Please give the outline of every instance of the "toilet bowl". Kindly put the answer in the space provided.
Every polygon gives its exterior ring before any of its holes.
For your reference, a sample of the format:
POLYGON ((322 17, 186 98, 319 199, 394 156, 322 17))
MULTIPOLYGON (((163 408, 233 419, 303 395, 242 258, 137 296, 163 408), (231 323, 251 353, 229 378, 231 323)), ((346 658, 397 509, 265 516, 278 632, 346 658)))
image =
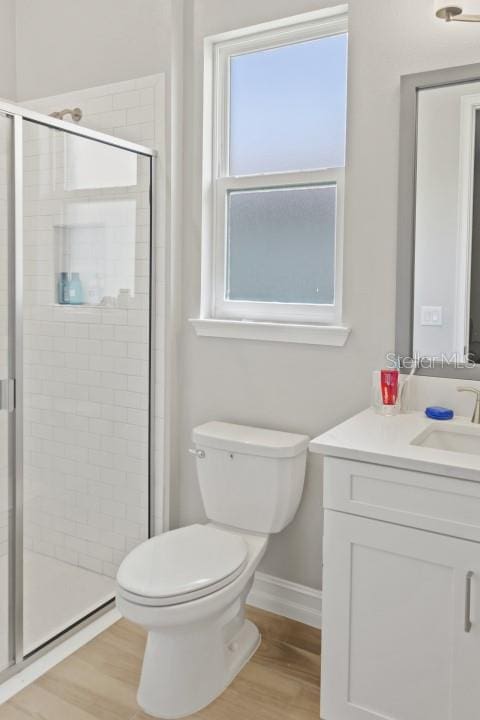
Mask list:
POLYGON ((144 627, 148 634, 137 698, 139 704, 148 714, 162 718, 179 718, 195 713, 213 701, 229 684, 256 650, 260 642, 259 630, 245 616, 245 603, 253 582, 255 571, 266 550, 270 533, 280 531, 294 516, 302 494, 308 438, 305 436, 215 422, 201 426, 194 431, 198 472, 206 514, 212 522, 187 526, 149 539, 131 551, 120 566, 117 577, 117 606, 124 617, 144 627))
MULTIPOLYGON (((148 637, 138 695, 138 704, 149 714, 164 718, 176 718, 191 714, 208 704, 224 690, 258 647, 260 636, 255 626, 244 618, 245 600, 253 581, 254 572, 267 547, 267 536, 244 535, 218 528, 213 525, 196 525, 167 533, 154 540, 169 539, 170 556, 175 558, 177 539, 180 547, 187 538, 192 541, 193 562, 185 567, 190 570, 191 584, 188 588, 181 580, 176 587, 172 575, 163 585, 163 590, 147 583, 142 585, 145 596, 140 595, 140 586, 135 588, 130 570, 135 578, 141 575, 142 561, 133 571, 133 563, 140 559, 149 541, 138 547, 131 554, 132 566, 124 564, 118 574, 117 605, 124 617, 148 629, 148 637), (211 553, 214 539, 222 551, 222 559, 209 555, 200 556, 203 550, 211 553), (228 539, 236 541, 230 545, 228 539), (186 531, 185 538, 180 535, 186 531)), ((159 555, 155 572, 162 575, 162 550, 158 547, 159 555)), ((151 569, 155 564, 155 551, 147 554, 151 569)), ((183 548, 179 547, 179 554, 184 560, 183 548)))

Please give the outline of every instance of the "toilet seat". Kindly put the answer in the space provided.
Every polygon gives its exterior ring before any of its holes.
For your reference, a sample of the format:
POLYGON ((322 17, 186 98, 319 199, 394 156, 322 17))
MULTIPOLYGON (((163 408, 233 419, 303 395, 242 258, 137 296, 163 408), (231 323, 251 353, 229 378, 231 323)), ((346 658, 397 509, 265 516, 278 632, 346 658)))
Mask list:
POLYGON ((233 582, 244 570, 248 557, 248 547, 243 537, 238 534, 225 531, 211 525, 192 525, 151 538, 135 548, 122 562, 117 575, 119 591, 123 597, 137 604, 159 607, 180 604, 209 595, 233 582))

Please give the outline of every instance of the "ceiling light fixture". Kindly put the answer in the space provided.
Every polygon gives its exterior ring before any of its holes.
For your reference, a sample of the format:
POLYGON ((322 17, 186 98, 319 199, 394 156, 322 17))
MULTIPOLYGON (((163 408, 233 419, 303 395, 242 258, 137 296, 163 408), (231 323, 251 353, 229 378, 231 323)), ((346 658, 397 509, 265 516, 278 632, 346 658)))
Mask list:
POLYGON ((456 21, 457 22, 480 22, 480 15, 474 14, 463 14, 463 8, 457 5, 448 5, 446 6, 440 6, 436 11, 436 16, 448 22, 456 21))

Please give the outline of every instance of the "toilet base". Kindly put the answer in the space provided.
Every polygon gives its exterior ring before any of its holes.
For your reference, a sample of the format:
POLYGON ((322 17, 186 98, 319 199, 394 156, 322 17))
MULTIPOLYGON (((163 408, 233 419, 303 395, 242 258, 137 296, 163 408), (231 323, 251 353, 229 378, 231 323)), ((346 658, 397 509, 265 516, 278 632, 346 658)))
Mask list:
POLYGON ((231 637, 229 630, 231 624, 224 624, 217 618, 199 625, 195 624, 172 632, 167 629, 150 629, 148 636, 137 699, 139 705, 146 713, 164 720, 174 720, 193 714, 208 705, 224 691, 257 650, 262 640, 258 629, 250 620, 243 620, 240 629, 231 637))
POLYGON ((229 670, 229 678, 224 688, 225 689, 253 656, 261 644, 261 635, 257 627, 250 620, 245 620, 244 624, 237 636, 230 644, 229 651, 231 658, 229 670))

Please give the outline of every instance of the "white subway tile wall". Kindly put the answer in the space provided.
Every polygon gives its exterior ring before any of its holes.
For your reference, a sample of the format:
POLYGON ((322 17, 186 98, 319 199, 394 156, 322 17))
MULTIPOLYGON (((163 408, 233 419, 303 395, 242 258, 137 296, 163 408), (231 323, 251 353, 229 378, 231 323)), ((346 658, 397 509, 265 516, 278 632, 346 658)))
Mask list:
POLYGON ((66 190, 65 151, 69 144, 64 133, 26 122, 24 130, 28 153, 24 161, 24 288, 24 404, 24 481, 25 485, 24 538, 26 548, 111 576, 127 550, 148 536, 148 358, 149 194, 150 171, 148 158, 138 157, 137 184, 133 187, 66 190), (86 301, 88 293, 87 282, 99 269, 103 293, 123 307, 58 305, 59 272, 79 272, 86 301), (132 328, 135 341, 119 340, 118 331, 124 339, 132 328), (126 297, 119 296, 119 287, 128 291, 126 297), (122 278, 118 288, 113 285, 116 276, 122 278), (129 415, 132 408, 138 415, 133 419, 129 415), (135 383, 134 390, 129 390, 129 381, 135 383))
MULTIPOLYGON (((112 577, 125 553, 147 536, 148 482, 148 331, 149 269, 149 160, 138 158, 137 186, 75 190, 65 176, 65 134, 26 123, 25 166, 25 547, 112 577), (59 267, 67 256, 85 274, 89 263, 102 268, 102 282, 112 297, 125 287, 133 291, 129 299, 121 293, 117 307, 58 306, 58 271, 76 268, 59 267)), ((83 125, 151 146, 162 145, 163 111, 163 76, 154 76, 26 103, 41 113, 79 105, 84 112, 83 125)), ((160 496, 163 485, 163 344, 165 271, 163 235, 157 232, 155 276, 156 284, 156 414, 158 418, 155 446, 157 458, 155 484, 160 496)), ((161 531, 161 508, 158 504, 156 531, 161 531)))

